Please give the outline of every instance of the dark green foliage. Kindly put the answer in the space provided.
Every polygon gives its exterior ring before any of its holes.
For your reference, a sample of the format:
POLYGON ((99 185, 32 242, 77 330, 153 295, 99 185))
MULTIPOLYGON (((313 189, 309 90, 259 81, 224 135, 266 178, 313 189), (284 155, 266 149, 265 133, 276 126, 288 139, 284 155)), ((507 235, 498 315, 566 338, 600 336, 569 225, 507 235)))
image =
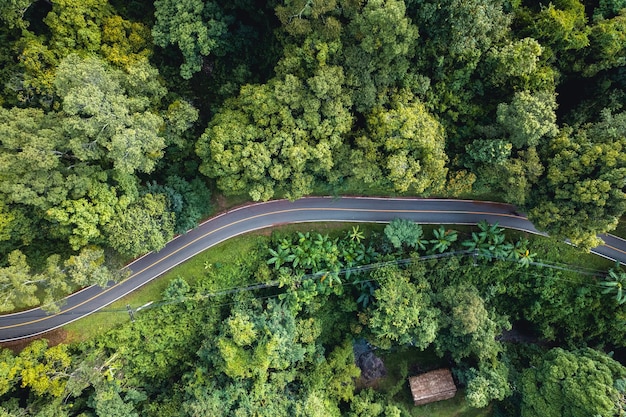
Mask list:
POLYGON ((175 233, 184 233, 193 228, 197 225, 203 216, 210 212, 210 191, 202 180, 198 178, 188 181, 181 177, 177 176, 170 176, 166 178, 165 185, 159 185, 155 183, 149 184, 147 188, 150 193, 158 193, 166 196, 169 210, 174 214, 176 223, 174 229, 175 233))
POLYGON ((224 15, 217 2, 206 2, 199 0, 158 0, 154 2, 156 23, 152 29, 152 34, 155 44, 165 47, 171 44, 177 45, 183 55, 184 61, 180 68, 180 75, 187 80, 195 73, 201 70, 203 57, 207 56, 221 46, 222 39, 227 29, 224 15))
POLYGON ((512 145, 511 143, 501 139, 497 140, 476 140, 466 146, 467 153, 475 162, 499 165, 505 163, 508 159, 511 153, 512 145))
POLYGON ((611 268, 608 275, 607 279, 599 283, 604 288, 602 292, 604 294, 615 294, 615 299, 619 305, 626 303, 626 294, 624 290, 624 286, 626 283, 626 273, 623 272, 618 263, 615 268, 611 268))

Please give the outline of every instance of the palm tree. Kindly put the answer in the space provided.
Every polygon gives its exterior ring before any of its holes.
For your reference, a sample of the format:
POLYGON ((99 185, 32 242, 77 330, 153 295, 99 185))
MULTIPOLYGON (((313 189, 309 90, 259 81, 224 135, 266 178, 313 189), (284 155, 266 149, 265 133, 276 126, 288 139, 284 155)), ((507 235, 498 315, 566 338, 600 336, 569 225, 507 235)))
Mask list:
POLYGON ((353 227, 351 232, 348 233, 349 238, 353 241, 355 241, 359 244, 363 238, 364 240, 364 235, 363 231, 361 231, 359 226, 358 225, 353 227))
POLYGON ((615 293, 615 298, 619 305, 626 303, 626 293, 623 288, 626 287, 626 273, 619 268, 619 263, 616 263, 616 267, 609 270, 608 280, 603 281, 598 284, 603 287, 604 287, 603 294, 615 293))
POLYGON ((431 249, 433 253, 437 251, 442 254, 445 251, 457 240, 458 236, 457 232, 453 230, 446 230, 442 224, 438 229, 433 230, 433 234, 435 238, 429 242, 434 245, 431 249))
POLYGON ((536 253, 531 253, 527 247, 528 243, 529 243, 527 239, 521 237, 516 243, 514 247, 510 253, 510 257, 516 260, 518 260, 523 267, 528 267, 534 260, 536 253))
POLYGON ((492 237, 494 238, 489 242, 489 252, 491 256, 498 258, 505 258, 509 257, 514 246, 510 243, 505 241, 506 238, 504 234, 497 234, 492 237))
POLYGON ((513 249, 513 245, 505 241, 504 229, 497 226, 499 223, 491 224, 483 220, 477 224, 480 230, 479 234, 473 231, 471 240, 464 241, 462 245, 486 257, 507 258, 513 249))
POLYGON ((290 249, 285 248, 281 245, 279 245, 276 250, 270 248, 269 251, 272 256, 267 262, 268 265, 274 264, 274 268, 277 270, 281 268, 281 266, 289 262, 293 262, 295 258, 295 255, 291 253, 290 249))
POLYGON ((484 249, 488 247, 488 244, 486 240, 486 236, 479 234, 475 232, 472 232, 472 239, 462 242, 462 245, 468 248, 468 250, 476 252, 480 252, 484 249))

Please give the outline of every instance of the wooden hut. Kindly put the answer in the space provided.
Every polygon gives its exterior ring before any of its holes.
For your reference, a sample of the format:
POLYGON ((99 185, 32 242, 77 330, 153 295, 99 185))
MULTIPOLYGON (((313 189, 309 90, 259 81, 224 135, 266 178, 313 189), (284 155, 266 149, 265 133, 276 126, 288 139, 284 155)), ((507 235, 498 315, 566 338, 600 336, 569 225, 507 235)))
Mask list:
POLYGON ((457 389, 449 369, 439 369, 409 378, 409 383, 415 406, 448 399, 454 398, 457 389))

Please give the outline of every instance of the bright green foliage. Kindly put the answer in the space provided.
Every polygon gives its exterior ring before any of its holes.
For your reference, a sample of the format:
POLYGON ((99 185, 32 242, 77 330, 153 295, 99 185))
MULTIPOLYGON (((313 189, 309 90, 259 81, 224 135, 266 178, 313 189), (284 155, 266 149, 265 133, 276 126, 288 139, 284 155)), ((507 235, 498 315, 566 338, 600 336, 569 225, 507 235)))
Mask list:
POLYGON ((506 162, 511 154, 512 145, 511 143, 501 139, 495 140, 475 140, 470 144, 466 145, 466 149, 469 156, 476 162, 496 165, 500 165, 506 162))
POLYGON ((558 133, 558 128, 556 124, 556 98, 554 93, 544 92, 531 93, 524 91, 516 93, 510 104, 503 103, 498 106, 497 117, 498 122, 509 134, 510 141, 515 148, 519 148, 538 145, 541 139, 545 137, 551 138, 558 133))
POLYGON ((141 255, 150 251, 158 251, 174 236, 174 215, 167 210, 167 204, 165 196, 158 194, 146 194, 134 203, 117 213, 114 219, 106 227, 107 238, 110 246, 122 254, 133 257, 141 255))
POLYGON ((544 154, 549 160, 546 173, 540 181, 540 187, 533 189, 529 213, 529 218, 541 229, 557 237, 568 237, 574 243, 584 248, 590 248, 599 244, 595 234, 608 231, 615 227, 619 218, 626 209, 626 202, 623 187, 626 176, 626 161, 623 150, 626 145, 626 112, 612 116, 609 112, 604 112, 602 122, 575 131, 570 128, 565 129, 544 149, 544 154))
POLYGON ((487 221, 483 220, 478 223, 478 226, 481 232, 472 232, 471 239, 462 242, 462 245, 468 248, 468 250, 473 251, 489 258, 506 258, 510 256, 513 249, 513 245, 506 241, 506 237, 504 233, 504 229, 499 227, 498 223, 490 224, 487 221))
POLYGON ((152 46, 150 34, 150 29, 142 23, 128 21, 117 15, 113 15, 104 19, 102 27, 101 42, 101 54, 106 60, 115 66, 123 68, 131 67, 141 61, 151 56, 152 52, 152 46))
POLYGON ((605 354, 588 348, 572 352, 557 348, 553 348, 535 366, 524 371, 520 386, 522 397, 521 416, 526 417, 583 417, 594 416, 611 417, 616 415, 617 404, 619 396, 618 391, 614 386, 615 380, 626 377, 626 369, 620 364, 605 354))
POLYGON ((186 101, 177 100, 168 106, 167 112, 164 115, 167 130, 166 137, 167 144, 172 143, 182 147, 186 145, 180 136, 191 128, 197 120, 199 116, 198 110, 186 101))
POLYGON ((88 55, 99 54, 111 64, 125 69, 134 65, 150 56, 152 52, 148 28, 142 24, 128 21, 116 15, 107 0, 89 0, 85 1, 69 0, 62 0, 53 2, 52 11, 45 17, 44 22, 48 27, 45 35, 37 35, 26 31, 18 43, 20 53, 18 58, 24 71, 19 94, 20 100, 28 104, 36 99, 40 105, 49 108, 54 104, 53 87, 56 70, 61 60, 71 54, 88 55))
POLYGON ((404 247, 424 250, 428 241, 423 239, 423 231, 420 225, 410 220, 397 218, 395 219, 386 226, 384 230, 385 235, 394 247, 394 248, 399 249, 404 247))
POLYGON ((163 299, 167 301, 179 301, 183 300, 190 292, 191 288, 185 279, 179 276, 170 281, 167 287, 163 293, 163 299))
POLYGON ((149 172, 153 170, 156 162, 162 155, 165 142, 159 133, 163 123, 162 118, 149 110, 150 103, 157 102, 166 92, 156 78, 156 70, 144 60, 129 69, 127 75, 109 68, 101 61, 92 58, 82 59, 75 55, 70 55, 59 64, 55 82, 57 92, 63 99, 63 111, 69 116, 64 123, 66 130, 71 137, 70 144, 73 154, 78 160, 85 161, 104 158, 112 162, 114 168, 122 173, 131 174, 136 171, 149 172))
POLYGON ((91 243, 102 243, 101 231, 102 227, 110 222, 114 215, 115 207, 119 201, 114 189, 105 184, 86 180, 89 184, 87 194, 83 198, 63 201, 61 205, 47 210, 46 216, 50 221, 58 223, 61 229, 69 228, 63 234, 69 235, 68 240, 72 249, 77 250, 91 243))
POLYGON ((17 308, 30 307, 42 303, 44 310, 51 311, 57 310, 58 306, 53 302, 66 295, 71 289, 65 272, 59 268, 59 255, 53 255, 48 258, 44 269, 38 275, 32 272, 24 254, 18 250, 13 250, 7 257, 8 265, 0 269, 0 295, 3 300, 0 311, 11 311, 17 308), (37 290, 44 290, 43 294, 37 290))
POLYGON ((430 243, 432 246, 430 250, 434 252, 442 253, 449 249, 452 245, 457 239, 458 235, 456 231, 447 229, 442 225, 433 231, 434 239, 430 240, 430 243))
POLYGON ((349 99, 343 92, 343 72, 340 67, 325 66, 316 71, 314 76, 305 81, 291 75, 271 80, 268 84, 244 86, 237 98, 230 100, 216 116, 197 144, 197 152, 203 161, 199 171, 217 180, 218 187, 226 194, 239 194, 247 192, 254 201, 267 200, 273 196, 276 188, 284 189, 289 198, 294 199, 310 193, 315 177, 330 179, 337 152, 342 144, 342 138, 352 127, 352 117, 348 110, 349 99))
POLYGON ((269 377, 268 373, 285 370, 303 360, 307 351, 298 339, 295 317, 292 312, 275 303, 270 303, 263 312, 238 308, 233 309, 230 316, 221 327, 220 334, 215 342, 219 355, 215 358, 218 369, 231 378, 237 380, 253 378, 262 381, 269 377))
POLYGON ((90 398, 89 402, 97 417, 138 417, 139 415, 134 411, 134 407, 132 403, 124 401, 120 395, 120 389, 116 383, 110 383, 97 388, 95 392, 90 398))
POLYGON ((474 368, 470 368, 463 376, 466 381, 466 400, 470 406, 478 408, 487 407, 492 401, 496 400, 501 401, 512 394, 512 388, 508 380, 509 374, 509 369, 505 364, 498 362, 493 366, 487 363, 480 366, 478 370, 474 368))
POLYGON ((552 50, 550 58, 555 59, 554 54, 560 54, 574 50, 579 50, 589 45, 587 21, 585 13, 585 7, 580 0, 557 0, 545 6, 541 6, 541 10, 535 15, 531 17, 532 21, 530 25, 531 31, 531 36, 539 41, 543 46, 549 46, 552 50))
POLYGON ((59 118, 53 114, 45 114, 39 110, 14 108, 10 110, 0 108, 0 191, 3 195, 3 200, 8 203, 26 204, 41 209, 45 209, 60 203, 66 199, 68 189, 70 185, 64 177, 65 171, 62 166, 59 156, 66 154, 68 150, 59 127, 59 118))
POLYGON ((10 28, 18 27, 23 29, 28 26, 28 22, 23 20, 24 13, 25 13, 35 0, 3 0, 0 4, 0 19, 5 22, 8 26, 10 28))
POLYGON ((111 281, 117 281, 123 276, 110 268, 106 263, 103 249, 96 247, 85 247, 77 255, 73 255, 66 260, 64 264, 68 276, 74 284, 80 287, 91 285, 98 285, 105 287, 111 281))
POLYGON ((389 348, 393 345, 402 345, 411 344, 421 349, 425 349, 435 340, 439 326, 438 320, 439 310, 432 305, 429 285, 422 275, 411 278, 416 282, 411 282, 407 272, 400 270, 396 267, 383 267, 372 273, 372 278, 379 282, 380 288, 375 291, 376 303, 369 319, 369 326, 375 338, 375 343, 384 348, 389 348))
POLYGON ((37 279, 32 277, 29 265, 26 263, 26 257, 18 249, 9 254, 8 259, 8 266, 0 268, 0 296, 2 301, 0 304, 0 311, 11 311, 18 307, 27 307, 36 305, 39 301, 35 293, 37 289, 37 279))
POLYGON ((354 393, 354 379, 359 377, 360 373, 359 369, 354 363, 354 354, 351 340, 348 339, 333 350, 324 361, 317 365, 310 376, 307 380, 307 388, 311 391, 327 391, 331 397, 339 401, 349 402, 353 397, 354 393))
POLYGON ((28 387, 37 395, 42 396, 46 394, 56 397, 60 397, 64 392, 72 359, 67 345, 60 345, 48 348, 48 344, 46 339, 41 339, 33 342, 26 347, 19 355, 16 359, 15 365, 19 370, 12 375, 22 381, 21 382, 22 387, 28 387))
POLYGON ((13 352, 7 349, 0 349, 0 395, 3 395, 12 389, 16 384, 16 378, 19 372, 20 364, 13 352))
POLYGON ((389 404, 382 394, 377 392, 371 388, 365 388, 360 391, 359 394, 354 397, 350 404, 350 412, 346 415, 352 417, 398 417, 402 414, 396 406, 389 404))
POLYGON ((551 73, 540 66, 540 60, 543 52, 543 48, 538 41, 532 38, 525 38, 507 44, 495 50, 489 51, 489 59, 493 60, 494 68, 488 76, 496 85, 500 86, 510 82, 514 85, 519 85, 528 89, 541 86, 543 84, 548 84, 551 80, 545 76, 551 73))
MULTIPOLYGON (((591 29, 589 36, 589 47, 584 50, 584 61, 577 64, 583 75, 588 77, 595 76, 598 72, 609 69, 623 67, 626 63, 626 12, 622 11, 621 14, 608 20, 602 20, 596 23, 591 29)), ((624 6, 626 9, 626 2, 624 6)))
POLYGON ((445 183, 447 158, 444 151, 444 131, 442 126, 427 110, 421 102, 404 98, 396 98, 389 109, 378 107, 368 118, 367 123, 368 127, 367 136, 355 139, 357 147, 350 156, 355 178, 366 183, 390 184, 398 192, 410 191, 419 194, 440 190, 445 183))
POLYGON ((477 170, 481 180, 488 183, 493 190, 497 190, 504 198, 507 202, 521 206, 525 204, 532 188, 544 171, 544 167, 542 164, 538 154, 536 148, 531 146, 527 149, 517 151, 517 157, 511 158, 499 164, 489 163, 484 163, 480 164, 477 170))
POLYGON ((101 39, 101 29, 104 19, 112 14, 112 9, 106 0, 60 0, 54 2, 52 11, 43 19, 50 29, 52 34, 50 41, 50 47, 59 57, 63 57, 78 50, 94 53, 100 49, 101 39))
POLYGON ((165 47, 171 44, 177 45, 183 55, 184 61, 180 68, 180 74, 183 78, 188 79, 202 68, 202 59, 220 46, 220 40, 226 32, 227 28, 223 15, 218 5, 212 1, 205 2, 201 0, 158 0, 154 2, 156 22, 152 29, 152 34, 155 44, 165 47))

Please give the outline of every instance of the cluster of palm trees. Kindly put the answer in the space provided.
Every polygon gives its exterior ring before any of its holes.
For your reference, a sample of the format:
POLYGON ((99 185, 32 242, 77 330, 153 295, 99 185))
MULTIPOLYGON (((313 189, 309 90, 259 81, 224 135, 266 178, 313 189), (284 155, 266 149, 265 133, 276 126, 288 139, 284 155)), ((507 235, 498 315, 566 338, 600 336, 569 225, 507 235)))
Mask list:
MULTIPOLYGON (((357 303, 366 308, 371 301, 377 284, 362 278, 361 271, 364 267, 383 260, 384 256, 376 251, 371 242, 367 246, 364 242, 365 236, 359 226, 355 226, 342 238, 334 238, 314 232, 298 232, 292 237, 280 239, 274 247, 269 249, 270 258, 266 261, 277 273, 282 286, 287 285, 301 293, 306 292, 312 297, 316 294, 339 294, 342 290, 342 279, 352 283, 358 294, 357 303)), ((503 229, 496 224, 491 224, 483 221, 478 224, 478 231, 472 233, 470 239, 464 241, 460 244, 476 256, 485 259, 503 259, 516 260, 524 267, 532 263, 536 254, 530 252, 528 248, 528 240, 523 238, 514 243, 507 241, 503 229)), ((459 232, 440 226, 433 230, 433 239, 424 239, 419 225, 412 224, 412 228, 420 228, 402 236, 411 242, 396 242, 397 250, 405 247, 425 251, 431 254, 442 254, 450 250, 459 239, 459 232)))
POLYGON ((477 255, 488 258, 505 259, 511 259, 519 261, 522 266, 526 267, 534 261, 536 254, 531 252, 528 248, 528 240, 524 238, 520 238, 517 242, 513 243, 507 241, 504 233, 504 229, 498 226, 498 223, 490 224, 484 220, 478 223, 479 232, 472 232, 471 239, 462 242, 462 245, 471 251, 474 251, 477 255))
POLYGON ((267 265, 272 265, 280 274, 293 276, 314 275, 317 280, 317 291, 328 292, 333 288, 339 289, 342 283, 339 272, 342 271, 346 280, 350 279, 356 266, 368 264, 376 261, 378 255, 372 246, 365 246, 363 242, 364 235, 359 226, 355 226, 349 231, 344 239, 334 238, 319 233, 297 232, 295 239, 284 238, 279 241, 277 247, 268 249, 271 257, 267 260, 267 265))
MULTIPOLYGON (((286 277, 301 290, 305 287, 312 293, 340 293, 342 286, 342 276, 349 281, 351 277, 358 294, 357 303, 366 308, 371 302, 376 288, 376 283, 361 278, 360 267, 373 264, 381 260, 381 254, 377 252, 371 244, 364 245, 365 235, 359 226, 355 226, 342 238, 333 238, 319 233, 297 232, 294 238, 282 238, 274 248, 269 248, 270 257, 267 261, 267 265, 273 265, 279 276, 286 277)), ((536 254, 529 251, 527 238, 520 238, 515 242, 508 241, 502 227, 482 220, 478 225, 478 231, 472 232, 470 238, 461 242, 461 246, 478 258, 516 261, 525 268, 535 261, 536 254)), ((423 238, 423 233, 418 233, 419 238, 407 246, 433 254, 441 254, 450 250, 459 239, 459 235, 457 231, 440 226, 433 230, 433 238, 429 240, 423 238)), ((617 264, 615 268, 610 269, 606 279, 599 283, 604 294, 614 294, 616 301, 620 304, 626 303, 626 273, 617 264)))

